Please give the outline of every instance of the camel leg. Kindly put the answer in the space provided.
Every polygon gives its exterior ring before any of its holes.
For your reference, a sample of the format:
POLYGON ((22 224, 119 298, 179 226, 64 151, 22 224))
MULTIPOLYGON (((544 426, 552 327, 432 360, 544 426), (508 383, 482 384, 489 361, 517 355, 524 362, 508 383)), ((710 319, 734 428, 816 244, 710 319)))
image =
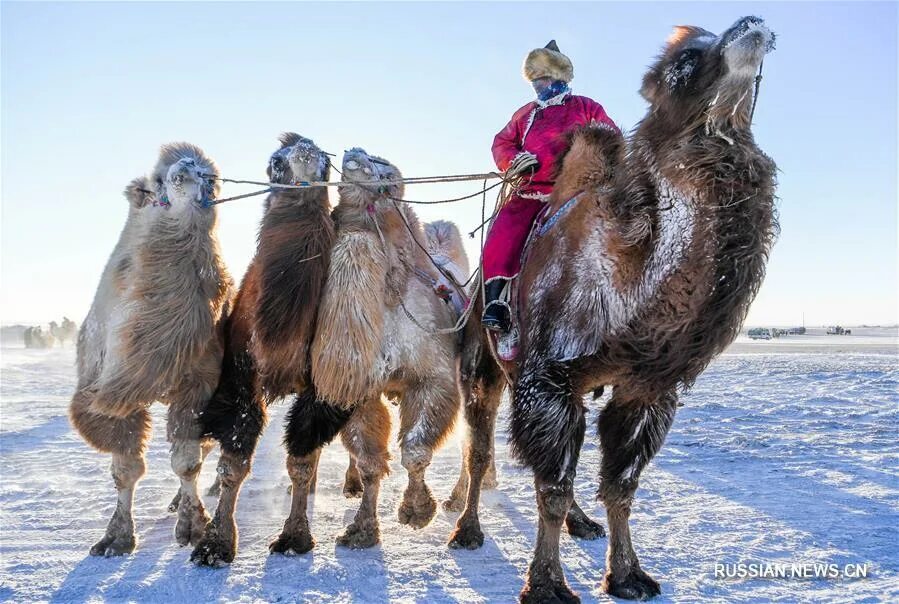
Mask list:
POLYGON ((659 450, 671 425, 676 411, 677 399, 675 394, 669 393, 656 397, 647 404, 644 399, 632 396, 616 388, 611 399, 600 414, 599 429, 602 453, 600 495, 606 507, 610 534, 607 554, 606 571, 601 587, 606 593, 619 598, 645 600, 661 593, 659 584, 642 570, 632 545, 628 522, 631 505, 642 469, 659 450))
POLYGON ((493 458, 493 451, 495 428, 497 413, 505 383, 502 375, 493 362, 492 358, 486 357, 484 361, 491 364, 485 368, 471 386, 464 384, 465 404, 464 410, 469 432, 469 441, 466 447, 466 457, 464 471, 468 476, 467 492, 462 493, 465 497, 465 507, 449 540, 449 547, 454 548, 476 549, 482 545, 484 537, 480 527, 478 512, 480 495, 493 458))
POLYGON ((459 406, 459 392, 452 373, 448 373, 445 378, 413 383, 407 387, 400 405, 401 424, 399 438, 401 445, 401 462, 408 474, 408 484, 398 512, 399 522, 416 528, 422 528, 430 522, 436 513, 436 503, 425 481, 425 472, 431 461, 433 451, 442 441, 452 428, 459 406))
POLYGON ((344 496, 348 498, 358 498, 362 496, 363 490, 363 486, 360 474, 356 463, 352 455, 349 460, 349 465, 346 471, 343 492, 344 496))
POLYGON ((310 551, 315 543, 310 530, 307 512, 310 485, 316 473, 321 448, 333 439, 349 420, 352 411, 336 408, 317 398, 314 391, 310 389, 296 396, 287 418, 284 440, 288 451, 287 468, 291 481, 291 510, 280 535, 269 545, 270 553, 300 554, 310 551))
POLYGON ((171 447, 171 465, 181 482, 181 496, 175 530, 176 541, 183 546, 189 544, 195 545, 199 543, 210 520, 199 493, 197 479, 202 466, 204 440, 201 436, 203 430, 200 420, 201 414, 211 397, 218 381, 218 372, 213 369, 214 359, 210 358, 173 390, 169 397, 169 406, 167 422, 167 434, 171 447))
POLYGON ((117 502, 115 510, 108 524, 104 537, 90 549, 90 554, 97 556, 115 556, 132 552, 136 546, 135 527, 132 510, 134 491, 137 483, 145 471, 145 446, 150 434, 150 417, 147 409, 140 409, 130 416, 123 418, 104 416, 90 411, 91 394, 82 388, 74 396, 70 408, 70 418, 75 428, 90 445, 101 451, 112 453, 111 471, 117 492, 117 502))
MULTIPOLYGON (((213 496, 218 496, 220 491, 220 475, 217 471, 214 482, 207 491, 206 495, 213 496)), ((177 511, 179 507, 181 498, 181 491, 179 486, 179 489, 167 508, 170 513, 173 513, 177 511)), ((204 462, 214 447, 215 443, 209 440, 201 442, 202 452, 202 460, 204 462)))
POLYGON ((367 548, 379 543, 380 537, 377 506, 381 479, 389 472, 388 459, 389 461, 388 444, 390 429, 390 415, 380 396, 367 401, 353 415, 341 433, 342 442, 355 462, 362 484, 362 500, 353 521, 337 539, 338 545, 353 548, 367 548))
POLYGON ((196 545, 191 555, 191 561, 201 565, 220 567, 233 561, 236 554, 238 542, 238 531, 234 516, 242 484, 250 474, 253 458, 259 438, 267 422, 266 405, 256 389, 255 374, 248 353, 242 352, 236 356, 228 352, 225 357, 221 379, 215 393, 200 416, 202 434, 213 438, 220 443, 221 453, 217 468, 217 482, 220 486, 219 498, 213 519, 205 525, 202 537, 196 545))
POLYGON ((559 539, 562 525, 573 502, 573 482, 586 427, 582 400, 574 392, 568 368, 562 363, 544 361, 529 355, 514 390, 510 428, 513 452, 526 465, 532 468, 535 474, 536 497, 539 515, 537 542, 525 585, 520 595, 521 602, 579 602, 578 596, 572 592, 565 580, 559 555, 559 539))
POLYGON ((291 480, 291 510, 280 535, 269 546, 270 553, 278 553, 288 555, 298 555, 308 552, 314 547, 315 543, 311 533, 307 513, 309 495, 314 493, 311 487, 322 448, 317 448, 310 453, 300 456, 288 455, 286 464, 288 473, 291 480))

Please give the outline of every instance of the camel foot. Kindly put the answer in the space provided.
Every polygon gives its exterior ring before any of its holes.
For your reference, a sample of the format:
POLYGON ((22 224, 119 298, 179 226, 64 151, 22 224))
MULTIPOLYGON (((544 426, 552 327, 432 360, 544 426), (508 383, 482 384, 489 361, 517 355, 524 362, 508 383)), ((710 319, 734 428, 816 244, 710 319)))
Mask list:
POLYGON ((315 541, 308 529, 288 533, 285 531, 280 534, 278 538, 269 545, 269 550, 271 554, 281 554, 289 556, 304 554, 312 550, 315 544, 315 541))
POLYGON ((354 549, 362 549, 369 548, 379 543, 380 539, 379 529, 377 525, 372 526, 367 523, 361 525, 354 522, 341 534, 337 537, 336 541, 338 545, 354 549))
POLYGON ((436 502, 426 485, 418 493, 410 495, 408 490, 407 490, 402 503, 398 511, 398 519, 401 524, 405 524, 417 529, 425 527, 432 520, 436 513, 436 502))
POLYGON ((472 550, 480 548, 483 544, 484 540, 484 535, 478 524, 472 524, 470 525, 458 526, 451 535, 448 544, 451 549, 465 549, 472 550))
POLYGON ((494 472, 492 475, 488 474, 484 476, 481 486, 482 490, 490 490, 498 488, 498 480, 494 472))
POLYGON ((236 539, 228 540, 224 538, 211 526, 207 531, 205 535, 196 546, 191 555, 190 560, 194 563, 201 566, 207 566, 215 568, 221 568, 234 561, 236 550, 236 539))
POLYGON ((639 567, 634 567, 625 575, 619 577, 610 572, 606 573, 601 585, 601 590, 612 596, 624 599, 635 600, 647 600, 661 594, 660 585, 639 567))
POLYGON ((599 523, 592 520, 584 514, 573 516, 570 512, 566 517, 565 523, 569 534, 573 537, 585 540, 594 540, 601 537, 605 537, 606 533, 604 527, 599 523))
POLYGON ((451 512, 462 512, 465 507, 465 500, 463 496, 453 493, 450 497, 442 502, 442 507, 444 511, 451 512))
POLYGON ((356 476, 354 477, 347 477, 343 487, 343 495, 347 498, 358 498, 362 497, 364 488, 360 478, 356 476))
POLYGON ((103 538, 91 547, 89 555, 109 557, 125 555, 133 552, 136 547, 136 537, 132 534, 114 535, 106 534, 103 538))
POLYGON ((542 581, 537 581, 529 579, 519 596, 519 601, 523 604, 577 604, 581 602, 580 598, 570 589, 564 580, 556 582, 550 580, 542 581))
POLYGON ((182 546, 190 544, 195 545, 199 544, 205 533, 205 527, 209 524, 211 519, 201 504, 188 501, 183 497, 178 512, 178 517, 175 528, 175 535, 177 543, 182 546))

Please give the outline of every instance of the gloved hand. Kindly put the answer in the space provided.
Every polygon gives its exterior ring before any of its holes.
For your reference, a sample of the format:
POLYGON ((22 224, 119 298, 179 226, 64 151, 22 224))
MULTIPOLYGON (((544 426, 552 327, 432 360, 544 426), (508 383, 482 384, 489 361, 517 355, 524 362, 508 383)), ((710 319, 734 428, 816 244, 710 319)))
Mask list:
POLYGON ((536 172, 539 167, 539 161, 533 153, 524 151, 515 156, 505 172, 506 176, 511 177, 531 172, 536 172))

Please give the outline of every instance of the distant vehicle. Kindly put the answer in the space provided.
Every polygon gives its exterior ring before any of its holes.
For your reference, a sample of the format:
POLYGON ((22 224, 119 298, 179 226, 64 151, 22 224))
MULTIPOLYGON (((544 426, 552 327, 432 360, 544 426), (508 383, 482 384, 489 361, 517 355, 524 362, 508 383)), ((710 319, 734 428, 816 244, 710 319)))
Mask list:
POLYGON ((851 329, 845 329, 840 326, 830 326, 825 333, 828 335, 851 335, 851 329))
POLYGON ((772 339, 772 333, 770 329, 766 328, 753 328, 749 330, 747 334, 749 338, 755 340, 759 339, 768 340, 772 339))
POLYGON ((806 329, 803 325, 803 327, 793 327, 786 330, 786 335, 803 335, 806 333, 806 329))

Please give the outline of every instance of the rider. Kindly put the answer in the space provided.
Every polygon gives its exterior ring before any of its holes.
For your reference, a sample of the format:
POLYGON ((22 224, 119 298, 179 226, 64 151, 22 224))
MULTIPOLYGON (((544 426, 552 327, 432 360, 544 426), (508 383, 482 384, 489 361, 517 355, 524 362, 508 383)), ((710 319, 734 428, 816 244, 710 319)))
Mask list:
POLYGON ((511 120, 495 137, 492 150, 497 167, 508 177, 520 176, 524 177, 495 217, 486 241, 483 256, 486 302, 482 321, 484 328, 507 333, 511 327, 511 311, 503 292, 507 285, 519 272, 524 244, 534 221, 550 196, 554 182, 553 166, 557 157, 565 148, 564 134, 575 126, 598 122, 617 128, 600 104, 587 97, 572 94, 568 84, 573 78, 573 64, 561 51, 553 39, 545 47, 532 50, 524 60, 522 76, 533 85, 537 98, 515 112, 511 120))

